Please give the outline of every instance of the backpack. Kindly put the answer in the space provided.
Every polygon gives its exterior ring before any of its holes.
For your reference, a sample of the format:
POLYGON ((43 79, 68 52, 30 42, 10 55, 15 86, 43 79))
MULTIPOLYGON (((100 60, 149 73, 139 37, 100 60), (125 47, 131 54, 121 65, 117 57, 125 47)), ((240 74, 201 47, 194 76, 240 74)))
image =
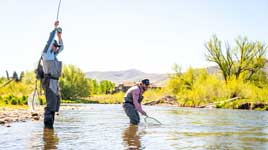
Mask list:
POLYGON ((42 55, 40 59, 39 58, 37 69, 35 70, 36 76, 36 77, 38 80, 42 80, 44 77, 44 72, 42 64, 41 66, 42 55))

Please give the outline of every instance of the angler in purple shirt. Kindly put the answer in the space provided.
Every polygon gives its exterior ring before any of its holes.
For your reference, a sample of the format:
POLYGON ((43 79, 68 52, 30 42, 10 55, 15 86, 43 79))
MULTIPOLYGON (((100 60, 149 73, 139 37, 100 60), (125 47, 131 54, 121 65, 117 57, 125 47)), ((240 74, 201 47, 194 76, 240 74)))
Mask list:
POLYGON ((124 97, 124 101, 123 106, 125 112, 128 117, 129 117, 130 121, 131 124, 135 125, 139 124, 140 120, 140 118, 138 112, 139 112, 143 115, 147 116, 146 112, 142 109, 141 103, 143 98, 143 94, 148 88, 150 84, 149 79, 143 79, 141 83, 134 86, 129 89, 128 90, 125 95, 124 97))

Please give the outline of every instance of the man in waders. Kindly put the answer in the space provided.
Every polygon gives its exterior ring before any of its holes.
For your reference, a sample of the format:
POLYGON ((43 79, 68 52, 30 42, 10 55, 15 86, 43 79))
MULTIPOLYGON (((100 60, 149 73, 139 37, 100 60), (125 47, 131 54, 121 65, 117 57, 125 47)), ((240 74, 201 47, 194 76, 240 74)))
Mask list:
POLYGON ((50 34, 50 36, 46 45, 43 51, 42 56, 43 65, 44 77, 42 80, 42 85, 45 92, 46 101, 46 105, 44 115, 44 124, 45 128, 49 128, 51 129, 53 128, 55 112, 59 112, 60 102, 59 89, 58 84, 58 80, 61 74, 62 64, 61 62, 57 60, 56 56, 63 50, 63 43, 61 35, 61 28, 58 28, 59 22, 60 21, 56 21, 54 24, 54 29, 50 34), (59 43, 55 40, 55 39, 56 34, 57 35, 59 43))
POLYGON ((131 124, 135 125, 139 124, 140 120, 140 118, 138 112, 142 113, 141 114, 146 116, 147 115, 145 111, 142 109, 141 104, 143 98, 143 94, 148 88, 150 84, 149 79, 143 79, 141 83, 137 84, 137 85, 130 88, 126 93, 124 97, 124 101, 123 106, 125 112, 128 117, 129 117, 130 121, 131 124))

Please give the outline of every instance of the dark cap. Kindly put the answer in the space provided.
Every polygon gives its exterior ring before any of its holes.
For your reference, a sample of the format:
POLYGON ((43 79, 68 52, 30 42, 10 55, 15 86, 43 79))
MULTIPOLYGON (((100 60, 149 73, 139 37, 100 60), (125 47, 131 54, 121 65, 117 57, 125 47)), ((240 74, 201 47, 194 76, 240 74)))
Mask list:
POLYGON ((143 78, 142 83, 148 86, 149 85, 150 85, 149 79, 144 79, 143 78))

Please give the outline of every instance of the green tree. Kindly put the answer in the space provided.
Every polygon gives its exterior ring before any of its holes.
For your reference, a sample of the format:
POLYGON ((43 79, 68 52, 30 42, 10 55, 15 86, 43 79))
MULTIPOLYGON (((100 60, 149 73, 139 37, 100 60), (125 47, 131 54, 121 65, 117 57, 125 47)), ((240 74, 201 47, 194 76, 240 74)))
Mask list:
POLYGON ((100 80, 99 87, 99 93, 101 94, 105 94, 112 93, 113 89, 114 91, 115 85, 113 82, 106 80, 102 80, 101 82, 100 80))
POLYGON ((85 73, 82 72, 81 69, 78 68, 73 65, 63 66, 62 78, 61 76, 59 83, 60 85, 61 92, 63 99, 74 99, 84 97, 88 97, 90 94, 90 83, 88 79, 86 77, 85 73))
POLYGON ((244 79, 245 80, 250 80, 254 74, 255 74, 264 67, 265 63, 265 55, 267 48, 264 43, 258 42, 250 42, 246 37, 242 38, 240 37, 234 41, 236 41, 236 46, 232 49, 227 42, 224 51, 221 45, 221 41, 215 36, 217 35, 213 35, 212 39, 205 44, 207 51, 206 58, 207 56, 208 61, 215 62, 218 66, 222 72, 225 81, 227 84, 227 80, 231 78, 232 75, 235 75, 236 79, 240 78, 240 77, 244 79), (223 54, 225 50, 226 54, 223 54))
POLYGON ((90 94, 93 95, 98 94, 98 90, 99 86, 97 81, 94 79, 89 79, 90 83, 90 94))
POLYGON ((19 80, 20 80, 21 82, 24 77, 24 72, 21 72, 19 80))
POLYGON ((232 67, 234 62, 233 62, 231 54, 231 49, 228 43, 226 45, 226 53, 224 56, 223 52, 221 42, 216 36, 217 35, 213 35, 212 38, 212 39, 205 44, 207 51, 206 57, 208 61, 215 62, 218 66, 222 72, 223 77, 226 83, 227 83, 228 78, 230 78, 231 74, 232 67))
POLYGON ((258 42, 251 42, 245 37, 243 38, 239 37, 236 41, 236 45, 237 45, 234 49, 234 60, 235 64, 233 70, 237 80, 244 72, 244 79, 249 80, 250 80, 253 75, 257 72, 261 70, 261 68, 263 68, 265 64, 265 53, 267 48, 264 43, 258 42))

